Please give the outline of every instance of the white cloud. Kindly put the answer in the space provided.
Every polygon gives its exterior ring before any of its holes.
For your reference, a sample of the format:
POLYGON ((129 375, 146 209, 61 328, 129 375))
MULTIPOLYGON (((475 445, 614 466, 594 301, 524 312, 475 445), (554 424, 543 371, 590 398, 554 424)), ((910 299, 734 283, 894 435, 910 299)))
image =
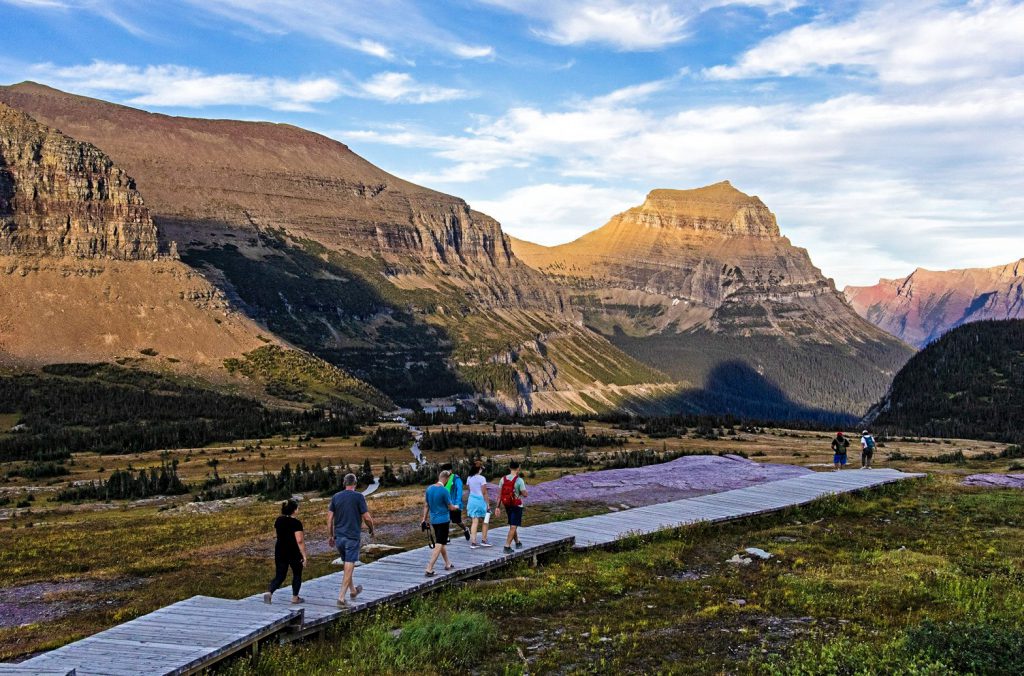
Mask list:
POLYGON ((712 79, 733 79, 776 76, 802 76, 836 67, 855 73, 868 73, 887 83, 920 84, 973 79, 1024 73, 1024 5, 1000 0, 980 0, 955 8, 915 0, 887 4, 859 14, 844 22, 834 23, 826 18, 798 27, 767 39, 742 55, 734 65, 709 68, 705 73, 712 79))
POLYGON ((618 213, 642 201, 645 193, 631 189, 601 187, 584 183, 567 184, 543 183, 513 189, 494 200, 470 200, 473 208, 488 214, 501 222, 505 231, 516 237, 540 244, 553 245, 575 238, 607 222, 611 215, 618 213))
POLYGON ((316 105, 345 96, 378 100, 390 103, 431 103, 470 96, 463 90, 420 83, 407 74, 394 72, 380 73, 365 81, 341 80, 329 77, 287 78, 258 76, 238 73, 212 74, 180 65, 152 65, 143 67, 102 61, 95 61, 87 65, 62 66, 46 63, 33 65, 29 69, 30 76, 43 82, 79 93, 102 96, 116 96, 125 103, 148 106, 198 108, 221 105, 253 106, 285 111, 309 111, 316 105))
POLYGON ((366 97, 391 102, 431 103, 466 98, 471 95, 464 90, 417 83, 412 76, 406 73, 392 72, 377 73, 368 80, 359 84, 359 91, 366 97))
POLYGON ((459 44, 451 45, 451 50, 453 54, 461 58, 468 59, 479 59, 492 57, 495 53, 493 47, 487 46, 478 46, 459 44))
POLYGON ((729 178, 741 189, 760 194, 779 215, 783 231, 810 250, 816 262, 841 283, 864 283, 924 264, 936 268, 998 263, 1024 252, 1024 197, 1018 197, 1024 174, 1019 158, 1024 152, 1024 77, 954 84, 940 90, 911 88, 867 94, 840 94, 812 104, 785 102, 754 105, 710 105, 651 110, 637 104, 656 86, 649 83, 553 108, 517 107, 456 134, 441 135, 407 127, 341 134, 341 138, 421 149, 443 164, 440 170, 415 177, 427 183, 465 182, 464 193, 491 173, 523 167, 556 179, 511 191, 502 199, 475 203, 518 234, 547 242, 565 241, 603 222, 620 207, 610 205, 591 211, 549 213, 560 196, 549 184, 641 194, 654 187, 691 187, 729 178))

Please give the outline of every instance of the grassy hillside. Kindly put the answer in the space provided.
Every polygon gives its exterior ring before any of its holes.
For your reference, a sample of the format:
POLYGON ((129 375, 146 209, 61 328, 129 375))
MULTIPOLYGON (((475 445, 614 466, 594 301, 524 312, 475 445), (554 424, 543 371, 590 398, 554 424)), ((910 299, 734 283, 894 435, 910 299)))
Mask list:
POLYGON ((889 392, 878 406, 874 424, 882 429, 936 436, 981 438, 1021 443, 1024 437, 1020 422, 1024 419, 1024 320, 973 322, 954 329, 913 357, 895 378, 889 392))
POLYGON ((353 406, 372 406, 381 410, 390 410, 395 406, 384 394, 323 360, 302 352, 285 349, 275 345, 268 345, 245 354, 240 358, 225 359, 225 368, 231 373, 238 373, 262 384, 269 395, 287 400, 310 403, 327 404, 339 402, 353 406))
MULTIPOLYGON (((475 392, 491 395, 513 407, 523 402, 536 389, 574 390, 583 387, 667 382, 666 376, 619 351, 604 338, 551 313, 512 308, 480 309, 470 296, 472 290, 455 285, 432 288, 402 288, 383 260, 334 252, 310 240, 289 240, 282 232, 262 232, 257 243, 192 248, 183 258, 191 265, 207 270, 236 301, 277 335, 369 383, 396 400, 407 403, 416 399, 475 392)), ((578 397, 563 404, 582 412, 592 410, 578 397)))

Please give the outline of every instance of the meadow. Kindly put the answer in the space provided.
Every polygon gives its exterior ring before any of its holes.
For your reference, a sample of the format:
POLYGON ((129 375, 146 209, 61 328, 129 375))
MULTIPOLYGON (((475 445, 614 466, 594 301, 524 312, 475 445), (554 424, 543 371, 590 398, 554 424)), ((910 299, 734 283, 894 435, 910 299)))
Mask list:
MULTIPOLYGON (((1006 471, 1015 461, 998 458, 1006 445, 965 440, 889 439, 876 455, 883 465, 931 472, 930 479, 823 502, 788 513, 710 528, 692 528, 654 539, 624 543, 614 551, 557 555, 537 569, 521 567, 336 627, 325 639, 266 649, 260 657, 226 664, 229 673, 442 671, 472 669, 485 673, 603 672, 609 669, 674 673, 873 673, 895 664, 921 665, 920 673, 1001 673, 982 664, 968 668, 937 649, 961 634, 987 642, 975 652, 993 655, 1020 640, 1024 494, 962 487, 958 477, 976 471, 1006 471), (760 546, 776 555, 768 562, 739 566, 724 562, 746 546, 760 546)), ((0 659, 18 658, 84 636, 194 594, 240 597, 261 589, 271 573, 272 523, 278 505, 255 497, 204 503, 187 496, 81 504, 52 502, 54 491, 70 482, 95 479, 120 466, 159 466, 161 453, 122 456, 75 454, 70 475, 37 480, 11 476, 0 489, 15 499, 0 508, 0 604, 25 614, 0 628, 0 659)), ((199 482, 215 469, 228 478, 278 470, 285 461, 359 465, 366 458, 378 473, 385 462, 405 462, 409 448, 366 448, 361 437, 316 439, 275 437, 173 452, 185 482, 199 482)), ((659 438, 633 432, 621 437, 621 448, 720 453, 741 452, 754 460, 822 467, 830 462, 827 433, 776 428, 659 438)), ((419 487, 381 489, 369 504, 379 523, 377 541, 404 548, 423 544, 418 529, 419 487)), ((300 510, 310 544, 309 577, 334 572, 326 542, 323 497, 309 493, 300 510)), ((606 511, 597 504, 577 503, 530 509, 532 523, 606 511)), ((587 468, 543 465, 528 480, 535 483, 587 468)), ((587 433, 624 434, 620 429, 588 423, 587 433)), ((532 447, 530 458, 555 458, 555 449, 532 447)), ((496 427, 487 423, 460 429, 492 433, 496 427)), ((452 448, 432 459, 439 460, 462 453, 452 448)), ((501 461, 526 449, 494 454, 501 461)))

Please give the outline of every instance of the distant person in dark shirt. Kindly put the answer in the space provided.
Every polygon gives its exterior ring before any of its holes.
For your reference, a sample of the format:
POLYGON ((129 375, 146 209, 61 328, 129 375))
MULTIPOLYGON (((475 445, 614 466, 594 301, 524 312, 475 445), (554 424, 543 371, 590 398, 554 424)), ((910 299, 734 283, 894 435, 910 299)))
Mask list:
POLYGON ((271 603, 273 594, 283 583, 290 567, 292 571, 292 604, 298 604, 304 601, 299 595, 302 582, 302 570, 307 561, 303 526, 300 520, 295 516, 298 510, 298 504, 294 499, 282 503, 281 512, 274 525, 277 538, 275 546, 275 559, 276 573, 263 597, 266 603, 271 603))
POLYGON ((834 469, 837 471, 847 464, 847 455, 850 442, 840 430, 832 441, 831 447, 833 454, 834 469))
POLYGON ((863 469, 871 469, 872 467, 873 454, 876 446, 876 442, 873 436, 868 430, 863 430, 861 439, 862 453, 861 460, 863 469))
POLYGON ((355 490, 357 482, 356 475, 349 473, 344 478, 344 489, 334 495, 329 506, 328 517, 329 545, 337 548, 344 565, 343 579, 337 602, 340 607, 346 607, 345 593, 349 591, 351 600, 355 600, 362 590, 362 586, 354 583, 353 575, 355 565, 358 561, 361 543, 361 526, 365 522, 369 535, 373 535, 373 521, 364 496, 355 490))

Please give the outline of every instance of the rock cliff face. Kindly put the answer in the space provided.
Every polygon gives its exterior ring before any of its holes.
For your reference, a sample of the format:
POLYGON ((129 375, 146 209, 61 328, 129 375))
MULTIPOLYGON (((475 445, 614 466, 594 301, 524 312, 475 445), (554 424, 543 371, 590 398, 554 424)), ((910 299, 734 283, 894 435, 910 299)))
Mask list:
POLYGON ((876 285, 865 287, 848 286, 844 290, 845 297, 860 315, 886 331, 917 347, 924 347, 955 327, 974 321, 1016 319, 1024 318, 1024 258, 1007 265, 985 268, 932 271, 919 268, 903 279, 882 279, 876 285))
POLYGON ((643 204, 613 217, 606 225, 568 244, 547 248, 514 241, 517 255, 571 291, 573 303, 582 308, 587 325, 600 331, 633 356, 680 379, 702 384, 717 397, 724 391, 740 413, 758 414, 758 404, 740 401, 752 396, 771 399, 805 417, 820 417, 828 412, 860 414, 883 392, 892 374, 910 356, 910 349, 857 316, 802 250, 781 235, 776 219, 759 198, 746 195, 725 182, 693 190, 654 190, 643 204))
POLYGON ((0 254, 35 254, 127 260, 152 259, 158 254, 156 229, 132 179, 96 147, 75 140, 40 124, 27 115, 0 103, 0 254))
POLYGON ((563 289, 517 258, 497 221, 475 211, 461 199, 409 183, 370 164, 337 141, 288 125, 163 116, 26 83, 0 89, 0 100, 99 148, 137 179, 162 236, 179 247, 182 260, 214 282, 232 304, 286 340, 347 369, 402 400, 474 391, 492 394, 508 406, 535 410, 554 400, 537 394, 558 391, 557 401, 589 401, 572 393, 580 390, 668 383, 668 378, 622 353, 605 339, 583 328, 563 289), (587 338, 587 358, 579 361, 577 348, 587 338))

